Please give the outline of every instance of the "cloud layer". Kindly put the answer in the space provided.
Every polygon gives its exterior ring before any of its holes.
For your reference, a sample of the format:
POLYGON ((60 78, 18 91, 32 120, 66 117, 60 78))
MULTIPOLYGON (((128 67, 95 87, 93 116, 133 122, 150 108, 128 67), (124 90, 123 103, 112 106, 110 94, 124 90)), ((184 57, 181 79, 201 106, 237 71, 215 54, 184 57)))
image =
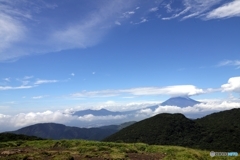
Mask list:
MULTIPOLYGON (((234 102, 224 101, 209 101, 204 103, 198 104, 192 107, 187 107, 183 108, 175 106, 160 106, 154 110, 147 108, 143 109, 139 108, 139 110, 134 113, 114 116, 110 115, 106 116, 95 116, 90 114, 78 117, 71 114, 73 110, 72 109, 64 111, 52 111, 38 112, 22 113, 12 116, 0 114, 0 125, 1 127, 0 132, 14 130, 26 126, 38 123, 44 123, 51 122, 60 123, 72 126, 85 127, 89 127, 122 123, 128 121, 137 120, 141 120, 160 113, 181 113, 190 118, 196 118, 201 117, 214 112, 219 111, 226 110, 234 108, 240 108, 240 100, 234 102)), ((144 103, 142 106, 146 107, 144 103)), ((126 107, 130 104, 128 104, 124 107, 126 107)))

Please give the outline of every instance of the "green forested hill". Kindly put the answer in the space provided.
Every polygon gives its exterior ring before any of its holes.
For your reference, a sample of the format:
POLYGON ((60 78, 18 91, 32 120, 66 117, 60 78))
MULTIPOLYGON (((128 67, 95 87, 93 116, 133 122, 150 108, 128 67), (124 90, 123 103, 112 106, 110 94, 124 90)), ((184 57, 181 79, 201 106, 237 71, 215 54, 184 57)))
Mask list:
POLYGON ((104 141, 109 141, 136 142, 141 142, 149 144, 170 145, 174 145, 190 147, 203 149, 225 151, 240 151, 240 109, 233 109, 231 110, 223 111, 209 115, 200 119, 193 120, 187 119, 184 115, 180 114, 166 114, 168 113, 159 114, 153 117, 143 120, 123 129, 120 131, 106 138, 104 141))

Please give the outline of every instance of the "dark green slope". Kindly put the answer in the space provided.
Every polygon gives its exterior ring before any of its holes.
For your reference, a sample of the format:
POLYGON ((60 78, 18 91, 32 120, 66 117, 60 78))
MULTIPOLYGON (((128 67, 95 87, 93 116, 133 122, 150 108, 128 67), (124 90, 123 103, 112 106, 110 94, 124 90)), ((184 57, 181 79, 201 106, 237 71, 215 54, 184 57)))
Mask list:
POLYGON ((105 139, 105 141, 112 141, 135 142, 141 142, 151 144, 174 145, 187 146, 192 146, 190 145, 195 144, 200 140, 199 137, 201 137, 201 127, 196 124, 193 120, 187 119, 184 115, 180 114, 171 114, 163 113, 136 123, 130 126, 125 128, 118 132, 112 135, 105 139))
POLYGON ((104 139, 104 141, 136 142, 141 142, 150 144, 171 145, 176 145, 218 151, 240 151, 240 109, 231 109, 233 110, 224 111, 212 114, 207 116, 200 119, 194 120, 187 119, 184 115, 180 114, 168 114, 166 113, 157 115, 153 117, 143 120, 123 129, 116 133, 104 139))
POLYGON ((215 148, 221 148, 221 150, 228 150, 228 151, 236 149, 240 150, 240 109, 233 109, 224 111, 212 114, 199 119, 194 120, 200 125, 205 127, 206 132, 206 136, 202 138, 202 142, 206 142, 201 144, 202 148, 210 148, 208 149, 215 148))

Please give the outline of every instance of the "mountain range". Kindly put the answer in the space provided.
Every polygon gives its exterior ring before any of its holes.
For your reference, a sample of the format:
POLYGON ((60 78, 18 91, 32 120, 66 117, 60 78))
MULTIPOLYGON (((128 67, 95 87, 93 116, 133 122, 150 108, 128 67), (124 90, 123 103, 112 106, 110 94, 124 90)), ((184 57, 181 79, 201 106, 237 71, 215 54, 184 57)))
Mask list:
MULTIPOLYGON (((160 106, 171 106, 186 107, 190 106, 191 107, 197 104, 200 104, 201 102, 194 100, 188 97, 178 96, 180 97, 174 97, 170 98, 162 103, 161 103, 158 105, 157 105, 146 107, 147 108, 154 110, 160 106)), ((121 115, 132 114, 136 113, 136 112, 141 110, 141 109, 126 111, 122 112, 118 111, 110 111, 106 109, 102 109, 98 110, 86 109, 88 110, 82 110, 74 112, 73 115, 78 116, 82 116, 92 114, 90 115, 99 116, 106 116, 113 115, 111 116, 121 115)))
POLYGON ((123 129, 104 139, 104 141, 117 142, 122 142, 135 143, 140 142, 149 144, 154 145, 175 145, 194 148, 204 149, 218 151, 240 151, 240 145, 239 141, 240 137, 240 108, 234 109, 211 114, 201 118, 193 120, 187 118, 183 115, 178 113, 176 114, 163 113, 143 120, 136 123, 123 129))
POLYGON ((15 131, 10 132, 10 133, 19 134, 30 136, 34 136, 46 139, 75 139, 96 140, 101 140, 106 137, 136 122, 127 122, 119 125, 116 125, 104 126, 97 128, 83 128, 66 126, 62 124, 50 123, 41 123, 25 127, 15 131))

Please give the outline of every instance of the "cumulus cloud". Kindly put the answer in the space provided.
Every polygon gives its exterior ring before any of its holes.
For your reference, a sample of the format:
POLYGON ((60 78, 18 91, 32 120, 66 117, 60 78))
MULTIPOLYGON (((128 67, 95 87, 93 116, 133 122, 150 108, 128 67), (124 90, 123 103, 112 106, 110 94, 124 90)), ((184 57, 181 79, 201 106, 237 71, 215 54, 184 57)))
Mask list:
POLYGON ((228 3, 221 6, 220 7, 213 10, 208 13, 206 17, 209 19, 226 18, 235 17, 239 17, 240 15, 240 2, 239 0, 235 0, 233 1, 228 3))
POLYGON ((221 87, 223 92, 235 92, 240 93, 240 77, 233 77, 229 79, 227 84, 223 84, 221 87))

